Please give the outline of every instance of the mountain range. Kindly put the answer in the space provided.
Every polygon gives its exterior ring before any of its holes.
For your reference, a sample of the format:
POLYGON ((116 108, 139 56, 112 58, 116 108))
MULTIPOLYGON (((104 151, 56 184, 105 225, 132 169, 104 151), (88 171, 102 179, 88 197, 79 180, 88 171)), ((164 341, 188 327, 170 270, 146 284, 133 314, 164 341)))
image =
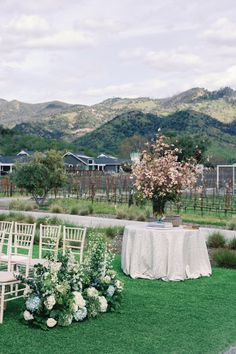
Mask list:
POLYGON ((76 149, 84 148, 92 151, 119 154, 122 141, 137 134, 149 139, 155 135, 158 128, 162 128, 163 132, 172 131, 180 133, 186 132, 190 134, 200 133, 211 139, 214 154, 221 153, 223 159, 227 157, 226 150, 236 158, 234 151, 236 147, 236 91, 228 87, 214 91, 210 91, 203 88, 194 88, 168 98, 154 99, 146 97, 134 98, 110 98, 100 103, 93 105, 70 104, 58 101, 54 101, 43 103, 29 104, 14 100, 10 102, 0 98, 0 125, 11 129, 18 134, 36 135, 48 139, 62 139, 74 145, 76 149))

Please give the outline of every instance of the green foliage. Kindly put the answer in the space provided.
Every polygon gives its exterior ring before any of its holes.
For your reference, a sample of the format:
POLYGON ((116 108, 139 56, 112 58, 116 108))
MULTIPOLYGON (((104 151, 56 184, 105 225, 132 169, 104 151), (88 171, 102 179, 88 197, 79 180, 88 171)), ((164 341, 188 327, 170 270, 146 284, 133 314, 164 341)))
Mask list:
POLYGON ((27 192, 31 193, 33 197, 37 204, 44 203, 48 193, 50 190, 54 189, 56 195, 56 190, 64 185, 66 181, 64 170, 63 158, 59 152, 51 150, 44 154, 40 153, 36 153, 28 160, 24 162, 18 162, 13 175, 13 179, 16 185, 20 188, 24 188, 27 192))
POLYGON ((184 159, 193 153, 199 162, 205 161, 207 153, 211 150, 215 155, 213 160, 216 164, 218 157, 221 161, 222 151, 227 152, 227 147, 231 148, 233 154, 231 158, 236 158, 235 145, 236 126, 234 122, 227 124, 221 122, 203 113, 189 109, 187 110, 180 110, 165 116, 159 116, 149 113, 145 113, 138 111, 131 111, 124 113, 103 125, 94 131, 79 138, 74 143, 79 147, 86 147, 96 152, 105 152, 119 155, 122 144, 128 145, 129 138, 132 147, 132 139, 136 136, 141 136, 146 140, 154 139, 159 128, 161 128, 162 133, 171 135, 172 131, 172 137, 178 137, 179 143, 183 148, 181 159, 184 159), (221 149, 215 149, 220 142, 221 149))
POLYGON ((231 268, 236 269, 236 252, 231 250, 225 249, 221 250, 217 250, 213 255, 213 259, 218 266, 226 268, 231 268))
POLYGON ((224 235, 219 232, 215 232, 211 234, 210 234, 207 241, 208 247, 217 248, 221 248, 225 247, 226 243, 226 239, 225 239, 224 235))
POLYGON ((236 237, 232 238, 228 243, 228 248, 232 250, 236 250, 236 237))
POLYGON ((52 204, 52 206, 51 204, 49 210, 54 213, 63 213, 64 211, 63 207, 60 205, 56 204, 52 204))
POLYGON ((10 209, 16 210, 31 211, 38 208, 37 204, 35 202, 27 200, 22 200, 16 199, 18 200, 14 200, 9 203, 9 209, 12 210, 10 209))
POLYGON ((72 150, 73 152, 74 145, 60 139, 49 139, 32 134, 28 134, 27 132, 19 132, 14 129, 3 128, 0 124, 0 131, 1 149, 0 153, 4 155, 14 155, 19 152, 23 148, 32 151, 46 151, 51 149, 60 150, 58 151, 72 150))
POLYGON ((232 230, 236 230, 236 218, 234 215, 226 224, 227 229, 232 230))

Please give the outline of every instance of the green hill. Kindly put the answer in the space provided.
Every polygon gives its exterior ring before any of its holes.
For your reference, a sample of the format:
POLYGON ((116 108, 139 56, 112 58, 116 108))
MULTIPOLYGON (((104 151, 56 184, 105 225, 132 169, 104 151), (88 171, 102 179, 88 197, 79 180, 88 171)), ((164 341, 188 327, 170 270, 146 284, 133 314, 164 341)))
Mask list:
POLYGON ((236 160, 236 122, 228 123, 223 123, 207 115, 192 110, 178 111, 165 117, 165 118, 153 114, 134 111, 119 115, 109 122, 103 125, 94 131, 81 137, 74 142, 81 149, 86 148, 95 152, 104 152, 112 154, 119 155, 121 151, 123 142, 135 135, 141 136, 148 140, 153 139, 160 128, 163 133, 187 134, 191 135, 196 134, 205 138, 209 147, 209 153, 214 155, 213 162, 225 162, 225 159, 230 160, 236 160), (227 150, 230 154, 227 159, 227 150))

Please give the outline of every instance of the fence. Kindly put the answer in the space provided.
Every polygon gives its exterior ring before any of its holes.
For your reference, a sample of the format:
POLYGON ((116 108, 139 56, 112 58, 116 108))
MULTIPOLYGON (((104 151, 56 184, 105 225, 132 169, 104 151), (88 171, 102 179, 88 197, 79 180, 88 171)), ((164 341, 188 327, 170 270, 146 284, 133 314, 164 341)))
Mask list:
MULTIPOLYGON (((105 175, 101 173, 92 173, 83 173, 77 174, 69 173, 66 186, 60 190, 55 190, 53 195, 57 197, 84 199, 93 201, 104 202, 110 202, 131 204, 133 200, 132 189, 132 181, 129 174, 105 175)), ((193 190, 183 191, 180 197, 176 203, 169 206, 175 209, 179 212, 181 211, 205 214, 217 213, 215 214, 236 214, 236 197, 233 192, 233 184, 228 180, 222 188, 218 188, 216 174, 215 170, 206 170, 199 180, 198 184, 193 190)), ((15 185, 10 181, 9 177, 0 178, 0 194, 4 196, 21 195, 25 194, 23 189, 17 189, 15 185)))

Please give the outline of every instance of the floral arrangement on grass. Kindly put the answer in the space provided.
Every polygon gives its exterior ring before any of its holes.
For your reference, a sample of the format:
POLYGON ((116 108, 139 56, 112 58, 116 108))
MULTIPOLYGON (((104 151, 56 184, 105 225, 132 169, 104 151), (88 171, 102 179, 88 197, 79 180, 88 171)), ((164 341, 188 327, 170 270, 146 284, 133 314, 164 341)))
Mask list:
POLYGON ((198 169, 196 164, 196 160, 192 158, 185 161, 179 161, 179 156, 180 150, 173 145, 166 143, 166 137, 163 135, 157 137, 156 141, 141 153, 140 159, 133 164, 132 169, 132 176, 134 179, 134 185, 141 198, 152 200, 153 206, 153 214, 161 216, 164 212, 165 204, 168 201, 175 201, 183 189, 190 188, 194 186, 196 182, 198 173, 198 169))
POLYGON ((69 326, 73 321, 77 322, 96 317, 100 314, 105 312, 117 310, 120 306, 122 296, 123 286, 112 266, 113 255, 108 251, 102 235, 97 235, 88 242, 88 251, 83 264, 77 262, 71 252, 65 255, 59 254, 57 261, 50 259, 43 265, 36 265, 34 268, 34 274, 32 278, 26 278, 20 277, 21 281, 27 285, 25 291, 25 302, 23 312, 23 320, 29 324, 38 326, 44 329, 51 328, 57 326, 69 326))

